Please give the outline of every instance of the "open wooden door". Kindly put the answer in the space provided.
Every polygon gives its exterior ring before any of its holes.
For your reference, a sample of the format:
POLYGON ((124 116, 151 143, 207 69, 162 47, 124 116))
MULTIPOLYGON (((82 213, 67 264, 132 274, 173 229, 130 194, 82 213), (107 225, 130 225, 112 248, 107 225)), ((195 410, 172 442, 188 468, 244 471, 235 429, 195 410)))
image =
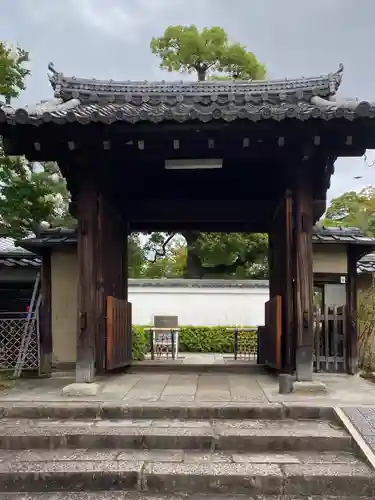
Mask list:
POLYGON ((282 337, 282 300, 281 296, 276 296, 265 303, 265 328, 264 332, 266 336, 266 341, 262 343, 264 351, 262 355, 264 364, 269 367, 279 371, 282 367, 282 347, 281 343, 282 337))
POLYGON ((131 303, 125 300, 116 298, 112 296, 107 296, 106 333, 106 370, 112 370, 128 366, 132 363, 132 324, 131 303))

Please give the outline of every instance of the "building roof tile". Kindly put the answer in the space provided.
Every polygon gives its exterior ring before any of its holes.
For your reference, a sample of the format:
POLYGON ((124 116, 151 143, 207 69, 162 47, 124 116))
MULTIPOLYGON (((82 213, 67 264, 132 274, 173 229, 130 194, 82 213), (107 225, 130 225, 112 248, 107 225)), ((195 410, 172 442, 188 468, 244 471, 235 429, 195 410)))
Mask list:
POLYGON ((118 82, 110 80, 83 79, 74 77, 68 77, 58 72, 50 65, 51 74, 50 79, 55 95, 54 99, 16 110, 6 105, 0 109, 0 122, 41 125, 50 122, 61 124, 72 122, 83 124, 99 122, 109 124, 115 122, 152 122, 156 123, 166 121, 184 122, 198 120, 202 122, 221 120, 228 122, 239 119, 254 121, 269 119, 277 120, 292 119, 306 120, 312 118, 328 120, 335 118, 345 118, 352 120, 358 117, 375 117, 375 104, 360 100, 337 98, 336 93, 341 82, 343 69, 342 64, 337 71, 320 77, 257 81, 153 82, 118 82))
MULTIPOLYGON (((365 251, 375 248, 375 238, 364 236, 362 231, 357 228, 328 228, 316 226, 313 230, 312 240, 316 244, 340 244, 359 245, 364 247, 365 251)), ((65 228, 55 228, 43 231, 37 236, 16 242, 17 246, 16 248, 28 254, 33 255, 30 251, 34 250, 36 253, 42 248, 49 248, 61 246, 69 246, 74 247, 77 243, 77 237, 76 230, 65 228)), ((358 265, 358 272, 375 272, 375 254, 370 254, 361 258, 358 265)), ((1 248, 1 239, 0 242, 0 259, 4 252, 1 248)))
POLYGON ((370 254, 363 256, 358 263, 357 269, 359 274, 366 274, 375 273, 375 255, 374 253, 370 253, 370 254))
POLYGON ((36 268, 40 267, 41 260, 38 256, 26 249, 19 246, 16 246, 15 241, 11 238, 0 238, 0 266, 13 267, 21 267, 25 268, 29 267, 36 268))

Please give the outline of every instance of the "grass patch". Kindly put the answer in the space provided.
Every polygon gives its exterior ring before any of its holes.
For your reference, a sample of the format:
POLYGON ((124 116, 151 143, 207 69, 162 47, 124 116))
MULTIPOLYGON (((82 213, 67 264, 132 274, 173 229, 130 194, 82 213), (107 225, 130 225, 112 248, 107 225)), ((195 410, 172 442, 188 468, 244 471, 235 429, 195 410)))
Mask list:
POLYGON ((1 373, 0 371, 0 391, 3 391, 11 389, 14 385, 14 381, 8 373, 1 373))

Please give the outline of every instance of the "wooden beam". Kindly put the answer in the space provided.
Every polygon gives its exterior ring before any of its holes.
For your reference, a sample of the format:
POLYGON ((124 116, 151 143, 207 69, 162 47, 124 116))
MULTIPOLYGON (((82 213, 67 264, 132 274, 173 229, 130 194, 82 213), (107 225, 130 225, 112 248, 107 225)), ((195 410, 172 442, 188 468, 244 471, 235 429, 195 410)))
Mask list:
POLYGON ((154 220, 130 221, 129 226, 129 232, 175 232, 194 231, 203 232, 248 233, 266 233, 269 229, 269 224, 265 222, 237 221, 236 220, 230 221, 197 221, 193 219, 189 221, 178 221, 154 220))
POLYGON ((76 382, 93 382, 95 375, 95 353, 97 318, 97 253, 98 231, 98 193, 95 185, 88 178, 80 185, 77 195, 78 235, 78 263, 79 269, 78 292, 78 324, 77 345, 76 382))
POLYGON ((298 381, 311 381, 313 372, 313 277, 313 261, 312 238, 313 215, 312 176, 311 165, 307 162, 297 166, 294 189, 293 190, 295 235, 293 259, 295 270, 295 287, 294 296, 295 318, 297 331, 296 346, 296 373, 298 381))
POLYGON ((348 362, 347 364, 349 373, 353 375, 358 372, 358 337, 357 314, 358 316, 357 307, 357 269, 358 253, 357 249, 352 246, 348 246, 347 255, 347 264, 348 270, 346 291, 347 289, 347 332, 348 346, 347 344, 348 362))
POLYGON ((49 249, 42 254, 41 279, 41 303, 39 313, 39 324, 40 346, 40 372, 42 376, 51 376, 52 370, 52 355, 53 351, 52 336, 52 298, 51 275, 51 250, 49 249))

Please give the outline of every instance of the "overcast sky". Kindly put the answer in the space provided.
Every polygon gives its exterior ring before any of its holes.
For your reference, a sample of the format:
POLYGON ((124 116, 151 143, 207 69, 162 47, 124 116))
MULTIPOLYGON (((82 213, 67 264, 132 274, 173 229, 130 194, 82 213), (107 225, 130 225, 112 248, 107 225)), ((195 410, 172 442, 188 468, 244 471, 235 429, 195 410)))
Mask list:
MULTIPOLYGON (((375 0, 152 0, 0 0, 0 39, 14 44, 18 43, 30 53, 32 74, 27 83, 27 89, 20 99, 22 105, 51 97, 51 90, 46 76, 48 62, 53 61, 56 69, 68 75, 108 79, 137 80, 173 79, 177 77, 159 70, 157 58, 150 53, 149 44, 151 38, 162 34, 167 26, 173 24, 195 24, 201 27, 218 25, 225 29, 232 40, 245 44, 267 68, 270 77, 287 77, 314 76, 336 70, 341 61, 345 66, 341 95, 375 101, 375 66, 374 41, 375 0)), ((344 159, 336 162, 336 172, 332 179, 330 199, 350 189, 359 189, 375 182, 375 167, 369 168, 362 159, 344 159), (363 176, 355 181, 354 176, 363 176)), ((368 152, 369 159, 375 159, 375 152, 368 152)))

